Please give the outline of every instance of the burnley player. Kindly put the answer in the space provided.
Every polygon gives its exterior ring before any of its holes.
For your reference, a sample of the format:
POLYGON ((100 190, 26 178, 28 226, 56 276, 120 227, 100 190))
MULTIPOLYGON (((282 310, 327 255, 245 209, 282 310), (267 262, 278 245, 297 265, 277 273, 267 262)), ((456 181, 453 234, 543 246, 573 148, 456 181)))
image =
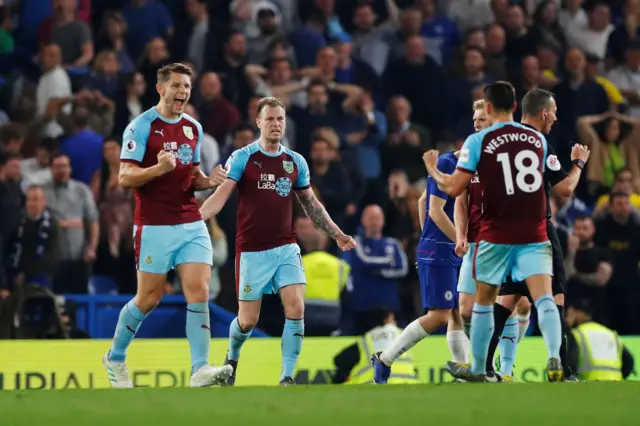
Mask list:
MULTIPOLYGON (((562 248, 555 227, 551 221, 551 211, 549 200, 551 191, 563 197, 570 197, 579 182, 582 170, 590 155, 589 148, 575 143, 571 151, 572 168, 569 174, 563 170, 551 145, 549 145, 545 162, 544 181, 547 202, 546 211, 546 230, 552 245, 553 265, 552 292, 562 320, 564 307, 564 284, 566 277, 564 269, 562 248)), ((495 349, 498 348, 500 353, 500 375, 507 380, 511 379, 517 346, 523 336, 523 327, 519 327, 519 321, 512 313, 516 307, 519 314, 525 313, 530 305, 527 299, 528 293, 525 283, 509 280, 500 287, 500 294, 494 307, 495 329, 487 360, 487 369, 491 372, 495 349)), ((521 123, 544 134, 548 134, 556 120, 557 106, 552 92, 541 89, 533 89, 526 94, 522 101, 523 116, 521 123)), ((562 321, 563 328, 562 332, 563 336, 560 354, 566 377, 571 377, 574 373, 568 368, 566 350, 566 323, 562 321)))
MULTIPOLYGON (((423 339, 449 323, 453 311, 457 306, 457 297, 456 288, 461 260, 455 253, 456 235, 453 217, 455 198, 440 189, 434 180, 429 175, 426 192, 420 197, 419 206, 420 218, 423 224, 422 234, 417 249, 418 272, 422 297, 422 304, 427 313, 409 324, 395 340, 384 351, 373 354, 371 360, 374 370, 374 381, 378 384, 386 384, 391 373, 392 364, 403 354, 423 339)), ((458 160, 459 151, 444 154, 437 159, 437 168, 443 173, 454 173, 458 160)), ((460 356, 459 362, 466 362, 466 344, 461 351, 453 350, 454 356, 460 356)))
MULTIPOLYGON (((456 254, 463 257, 457 289, 459 296, 459 310, 465 333, 469 337, 470 330, 472 309, 475 296, 475 284, 472 271, 475 242, 479 232, 482 209, 482 189, 476 172, 469 185, 456 199, 454 210, 456 233, 456 254)), ((474 112, 473 121, 476 132, 488 128, 491 124, 488 117, 484 100, 479 100, 473 103, 474 112)))
POLYGON ((239 190, 238 221, 236 240, 236 288, 239 301, 238 317, 232 321, 229 332, 229 348, 224 363, 233 367, 233 374, 226 383, 233 386, 242 345, 249 337, 258 320, 263 295, 279 293, 286 318, 282 338, 282 370, 280 380, 281 385, 294 384, 293 375, 302 346, 304 331, 304 296, 306 280, 299 249, 296 243, 293 221, 293 195, 295 194, 306 213, 316 225, 336 241, 340 249, 346 251, 355 248, 355 241, 349 236, 345 235, 331 219, 322 205, 316 198, 310 186, 310 177, 307 163, 301 155, 286 148, 279 142, 285 133, 285 106, 278 98, 269 97, 259 100, 256 122, 261 131, 259 140, 234 152, 226 163, 227 179, 203 205, 201 211, 205 218, 212 217, 220 211, 235 189, 239 190))
POLYGON ((191 387, 209 386, 226 380, 233 371, 230 366, 214 367, 208 365, 211 334, 208 303, 212 256, 211 241, 193 192, 213 188, 225 181, 227 175, 222 168, 216 169, 211 177, 205 176, 200 169, 200 149, 203 133, 201 125, 194 119, 183 113, 190 96, 192 70, 183 64, 170 64, 158 70, 156 88, 160 96, 159 103, 133 120, 124 132, 119 181, 124 188, 134 188, 136 200, 134 227, 138 287, 136 296, 122 308, 117 325, 111 349, 102 360, 113 388, 133 387, 125 361, 127 349, 144 319, 159 303, 162 297, 168 270, 175 268, 180 278, 187 302, 186 333, 190 348, 192 366, 191 387))
POLYGON ((456 171, 452 174, 445 174, 437 169, 438 151, 428 151, 423 158, 429 173, 443 190, 453 196, 458 196, 469 184, 477 171, 483 192, 483 214, 474 261, 474 279, 476 283, 476 297, 472 315, 471 340, 473 358, 471 366, 448 362, 447 367, 454 377, 471 381, 497 381, 496 376, 487 376, 486 361, 494 326, 493 307, 500 286, 510 274, 515 281, 526 281, 539 314, 539 323, 548 351, 547 374, 550 381, 560 381, 563 377, 559 356, 561 337, 560 317, 551 292, 552 261, 551 247, 546 230, 546 202, 543 184, 543 174, 548 142, 541 133, 513 121, 513 112, 516 105, 514 87, 506 82, 498 82, 485 87, 484 92, 487 111, 494 123, 491 127, 468 137, 463 146, 456 171))

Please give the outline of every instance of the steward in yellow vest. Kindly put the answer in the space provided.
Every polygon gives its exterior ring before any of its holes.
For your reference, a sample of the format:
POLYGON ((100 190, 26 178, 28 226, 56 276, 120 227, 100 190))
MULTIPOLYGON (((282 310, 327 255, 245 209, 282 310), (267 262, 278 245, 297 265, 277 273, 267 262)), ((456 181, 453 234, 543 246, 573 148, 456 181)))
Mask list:
POLYGON ((567 309, 567 323, 572 329, 568 337, 567 349, 569 362, 582 381, 621 381, 629 376, 633 370, 634 360, 632 354, 625 348, 616 332, 602 325, 592 321, 591 312, 586 301, 576 301, 567 309))
MULTIPOLYGON (((373 368, 370 363, 371 356, 375 353, 383 351, 399 336, 402 330, 396 326, 394 315, 391 311, 384 309, 376 309, 371 312, 371 318, 379 318, 377 325, 363 335, 357 338, 357 342, 340 352, 334 359, 336 370, 333 380, 333 384, 374 384, 373 368)), ((393 365, 388 384, 405 384, 418 383, 417 372, 411 356, 411 350, 401 356, 393 365)))

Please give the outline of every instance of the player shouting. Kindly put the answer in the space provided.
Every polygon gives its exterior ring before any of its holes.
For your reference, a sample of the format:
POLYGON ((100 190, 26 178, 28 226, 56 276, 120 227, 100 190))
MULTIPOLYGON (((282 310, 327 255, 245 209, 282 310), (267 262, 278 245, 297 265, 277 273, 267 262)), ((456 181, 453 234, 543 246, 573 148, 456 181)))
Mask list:
POLYGON ((208 292, 212 261, 211 241, 193 192, 213 188, 225 181, 226 174, 222 168, 216 169, 211 177, 205 176, 200 169, 200 149, 203 133, 200 123, 183 112, 190 98, 192 69, 176 62, 158 70, 156 88, 160 96, 159 103, 133 120, 124 131, 119 180, 123 187, 135 189, 136 204, 134 226, 138 287, 136 296, 121 309, 111 349, 102 360, 113 388, 133 388, 125 361, 127 350, 143 320, 159 303, 162 298, 167 272, 176 267, 187 302, 186 334, 190 347, 192 366, 191 387, 209 386, 226 380, 233 371, 229 366, 215 367, 208 365, 210 340, 209 296, 208 292))
POLYGON ((280 385, 294 384, 293 373, 301 350, 304 333, 304 293, 306 280, 302 264, 299 247, 296 243, 293 222, 293 193, 297 197, 306 213, 317 226, 338 242, 338 247, 345 251, 353 249, 355 245, 353 238, 344 234, 331 219, 322 205, 316 198, 310 186, 310 177, 307 163, 301 155, 286 148, 279 142, 285 133, 286 113, 284 104, 278 98, 268 97, 260 100, 258 105, 257 124, 260 129, 260 139, 247 146, 234 152, 226 163, 227 179, 203 205, 201 211, 205 218, 212 217, 220 211, 236 187, 239 191, 238 220, 236 239, 236 286, 239 302, 238 317, 232 321, 229 333, 229 348, 224 363, 233 367, 233 374, 226 383, 234 385, 241 347, 249 337, 258 320, 263 294, 279 293, 286 318, 282 338, 282 371, 280 379, 280 385))
POLYGON ((476 297, 471 320, 471 341, 473 358, 471 366, 449 362, 448 367, 454 377, 472 381, 497 380, 495 376, 486 376, 486 358, 494 327, 493 306, 500 286, 509 274, 517 281, 526 281, 539 313, 539 323, 548 351, 547 371, 550 382, 562 380, 563 374, 559 357, 561 338, 561 327, 559 314, 551 293, 552 260, 551 247, 546 230, 546 202, 542 178, 547 149, 547 140, 541 133, 513 121, 513 111, 515 107, 515 90, 510 83, 498 82, 485 87, 484 92, 487 111, 494 123, 491 127, 468 137, 462 148, 456 171, 452 174, 445 174, 437 169, 438 151, 425 152, 424 160, 429 173, 443 190, 453 196, 458 196, 468 185, 476 171, 482 185, 484 210, 474 258, 474 278, 476 282, 476 297))

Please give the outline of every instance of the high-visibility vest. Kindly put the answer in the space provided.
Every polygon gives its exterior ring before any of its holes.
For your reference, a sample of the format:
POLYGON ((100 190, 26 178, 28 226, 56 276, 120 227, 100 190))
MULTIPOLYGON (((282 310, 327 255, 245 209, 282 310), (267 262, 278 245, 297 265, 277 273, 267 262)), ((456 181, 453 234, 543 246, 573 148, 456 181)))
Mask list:
POLYGON ((342 290, 346 285, 350 270, 350 266, 344 261, 326 252, 316 251, 302 257, 302 262, 306 273, 307 281, 305 296, 305 305, 322 306, 340 308, 340 295, 342 290))
MULTIPOLYGON (((373 329, 368 332, 358 340, 358 344, 360 351, 360 361, 353 369, 347 384, 367 384, 374 383, 374 375, 373 368, 370 364, 371 357, 374 353, 383 351, 402 333, 401 329, 392 324, 388 324, 373 329)), ((417 383, 417 375, 415 367, 409 351, 401 355, 393 364, 391 370, 391 374, 388 381, 389 384, 404 384, 417 383)))
POLYGON ((622 371, 622 345, 618 336, 615 332, 595 322, 586 322, 573 329, 572 332, 578 346, 579 355, 578 374, 581 379, 587 381, 619 381, 623 380, 622 371))

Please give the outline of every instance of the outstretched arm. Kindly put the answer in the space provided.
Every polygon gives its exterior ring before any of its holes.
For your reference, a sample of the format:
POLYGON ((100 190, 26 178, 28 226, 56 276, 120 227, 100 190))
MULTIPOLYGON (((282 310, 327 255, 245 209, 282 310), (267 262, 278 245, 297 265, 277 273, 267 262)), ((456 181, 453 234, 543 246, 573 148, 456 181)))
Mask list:
POLYGON ((217 215, 223 207, 235 189, 237 184, 235 180, 231 179, 226 179, 224 183, 218 187, 218 188, 203 204, 200 210, 204 220, 208 220, 212 217, 217 215))
POLYGON ((326 233, 330 238, 337 239, 344 234, 340 228, 336 225, 330 217, 325 208, 316 197, 312 189, 310 188, 305 188, 307 189, 295 191, 296 195, 304 211, 317 227, 326 233))

